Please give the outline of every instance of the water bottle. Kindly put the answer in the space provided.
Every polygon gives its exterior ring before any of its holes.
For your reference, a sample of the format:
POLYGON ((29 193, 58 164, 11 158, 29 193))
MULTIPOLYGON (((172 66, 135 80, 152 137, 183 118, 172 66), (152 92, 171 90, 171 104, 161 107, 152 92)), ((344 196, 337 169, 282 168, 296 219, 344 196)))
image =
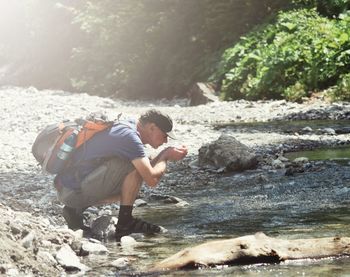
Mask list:
POLYGON ((70 157, 75 147, 77 141, 77 137, 79 132, 78 130, 74 130, 64 141, 57 152, 55 161, 53 163, 50 170, 53 173, 57 173, 61 171, 63 169, 66 162, 70 157))

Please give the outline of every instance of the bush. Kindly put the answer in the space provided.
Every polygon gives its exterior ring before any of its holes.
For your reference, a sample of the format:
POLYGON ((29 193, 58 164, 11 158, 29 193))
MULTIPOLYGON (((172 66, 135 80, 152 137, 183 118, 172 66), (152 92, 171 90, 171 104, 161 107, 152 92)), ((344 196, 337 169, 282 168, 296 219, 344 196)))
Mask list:
POLYGON ((322 90, 335 84, 341 74, 347 73, 347 69, 350 64, 350 23, 349 16, 343 15, 341 20, 329 19, 321 16, 313 9, 303 9, 279 13, 274 24, 270 24, 260 27, 241 39, 235 46, 226 50, 216 73, 212 79, 218 81, 224 99, 229 100, 243 98, 255 100, 265 98, 284 98, 298 100, 302 97, 307 95, 309 91, 322 90))
POLYGON ((341 76, 336 85, 327 90, 327 93, 330 98, 334 101, 350 101, 350 73, 349 73, 341 76))
POLYGON ((293 85, 285 89, 283 93, 284 96, 287 100, 297 102, 301 100, 303 100, 301 99, 307 95, 307 94, 305 90, 305 86, 302 84, 298 82, 293 85))
POLYGON ((294 0, 293 3, 297 6, 302 7, 317 8, 317 11, 322 15, 332 18, 337 17, 339 14, 343 13, 350 8, 350 1, 348 0, 294 0))

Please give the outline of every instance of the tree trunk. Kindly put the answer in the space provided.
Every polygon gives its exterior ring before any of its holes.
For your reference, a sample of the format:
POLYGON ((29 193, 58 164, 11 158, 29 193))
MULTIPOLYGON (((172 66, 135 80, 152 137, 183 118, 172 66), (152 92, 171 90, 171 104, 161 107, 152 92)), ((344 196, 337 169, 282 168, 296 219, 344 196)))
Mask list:
POLYGON ((320 258, 345 255, 350 255, 350 237, 341 238, 337 237, 289 240, 279 239, 269 237, 262 233, 257 233, 254 235, 250 235, 231 239, 207 242, 191 248, 187 248, 160 262, 153 267, 151 271, 183 269, 186 269, 219 265, 232 265, 262 263, 278 263, 282 261, 289 260, 312 258, 320 258))

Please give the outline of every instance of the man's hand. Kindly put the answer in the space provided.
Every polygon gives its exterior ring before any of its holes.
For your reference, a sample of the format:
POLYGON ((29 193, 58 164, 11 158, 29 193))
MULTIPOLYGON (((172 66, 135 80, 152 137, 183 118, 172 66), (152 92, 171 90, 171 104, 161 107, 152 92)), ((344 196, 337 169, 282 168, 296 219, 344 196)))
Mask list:
POLYGON ((178 161, 182 159, 187 155, 188 151, 186 146, 181 146, 179 147, 169 147, 164 150, 164 154, 167 160, 174 161, 178 161))

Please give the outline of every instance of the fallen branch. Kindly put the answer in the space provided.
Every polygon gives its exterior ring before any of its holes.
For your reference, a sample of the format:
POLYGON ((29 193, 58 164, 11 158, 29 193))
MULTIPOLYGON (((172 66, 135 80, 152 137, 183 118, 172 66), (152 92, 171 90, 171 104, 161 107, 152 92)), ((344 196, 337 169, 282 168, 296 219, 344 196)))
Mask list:
POLYGON ((191 248, 187 248, 160 262, 151 269, 153 271, 197 268, 202 267, 208 267, 216 265, 230 265, 262 263, 277 263, 287 260, 291 260, 313 258, 313 259, 346 255, 350 255, 350 237, 335 237, 308 239, 286 240, 273 238, 269 237, 262 233, 257 233, 254 235, 250 235, 231 239, 208 242, 191 248))

